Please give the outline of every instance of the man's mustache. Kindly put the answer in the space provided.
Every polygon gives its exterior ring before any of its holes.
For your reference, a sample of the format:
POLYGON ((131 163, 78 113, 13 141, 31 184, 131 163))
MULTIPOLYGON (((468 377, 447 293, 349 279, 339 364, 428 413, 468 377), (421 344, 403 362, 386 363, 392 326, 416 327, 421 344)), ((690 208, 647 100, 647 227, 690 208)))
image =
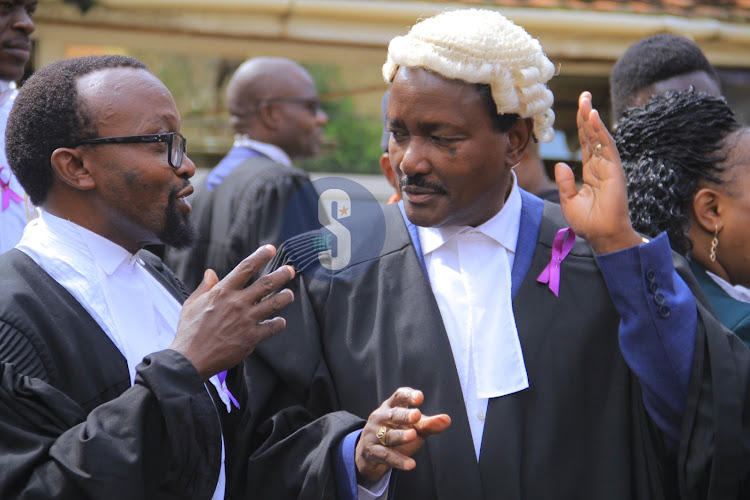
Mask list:
POLYGON ((426 181, 424 175, 425 174, 417 174, 413 176, 405 176, 401 179, 399 183, 399 187, 401 190, 405 187, 410 186, 422 188, 434 191, 440 194, 446 194, 445 188, 440 185, 426 181))

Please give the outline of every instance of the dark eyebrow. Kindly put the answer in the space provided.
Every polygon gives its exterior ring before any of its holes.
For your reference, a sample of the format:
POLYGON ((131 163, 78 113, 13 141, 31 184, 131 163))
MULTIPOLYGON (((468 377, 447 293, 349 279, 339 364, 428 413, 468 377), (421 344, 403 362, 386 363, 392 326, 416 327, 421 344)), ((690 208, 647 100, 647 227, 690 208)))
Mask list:
POLYGON ((399 128, 404 126, 404 121, 399 119, 387 117, 386 120, 386 127, 387 129, 394 128, 399 128))

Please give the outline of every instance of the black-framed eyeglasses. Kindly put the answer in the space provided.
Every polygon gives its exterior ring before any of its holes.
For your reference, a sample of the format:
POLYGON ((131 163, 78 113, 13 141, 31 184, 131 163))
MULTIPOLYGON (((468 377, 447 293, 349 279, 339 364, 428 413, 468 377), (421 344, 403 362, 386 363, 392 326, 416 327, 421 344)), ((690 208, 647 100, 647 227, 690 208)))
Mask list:
POLYGON ((299 103, 303 105, 307 110, 313 114, 317 114, 318 111, 321 110, 321 101, 317 98, 291 97, 282 98, 276 98, 268 99, 264 101, 265 103, 282 102, 286 102, 299 103))
POLYGON ((173 131, 168 133, 150 134, 126 136, 121 136, 97 138, 87 139, 79 141, 75 146, 89 144, 93 145, 100 144, 107 144, 146 143, 165 142, 168 146, 168 163, 172 168, 177 169, 181 167, 182 161, 186 151, 186 139, 179 133, 173 131))

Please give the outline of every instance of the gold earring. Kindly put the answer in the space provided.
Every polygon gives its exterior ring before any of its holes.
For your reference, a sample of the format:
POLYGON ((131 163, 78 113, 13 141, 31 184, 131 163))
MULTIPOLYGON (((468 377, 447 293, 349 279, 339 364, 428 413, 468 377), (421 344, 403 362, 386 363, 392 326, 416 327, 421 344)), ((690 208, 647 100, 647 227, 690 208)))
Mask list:
POLYGON ((714 236, 711 242, 710 253, 710 261, 715 263, 716 259, 716 250, 718 246, 718 235, 719 231, 718 230, 718 226, 715 226, 715 229, 714 236))

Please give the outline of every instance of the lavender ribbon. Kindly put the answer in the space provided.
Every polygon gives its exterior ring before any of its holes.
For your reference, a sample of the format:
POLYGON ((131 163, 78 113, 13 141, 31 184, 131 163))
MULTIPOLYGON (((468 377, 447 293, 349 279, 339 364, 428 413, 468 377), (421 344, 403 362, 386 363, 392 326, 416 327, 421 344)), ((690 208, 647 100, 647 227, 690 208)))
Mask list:
MULTIPOLYGON (((0 192, 2 192, 2 198, 1 202, 2 206, 2 211, 4 211, 9 207, 11 199, 12 200, 17 203, 21 203, 25 200, 21 196, 12 190, 9 185, 10 183, 10 178, 7 182, 0 179, 0 192)), ((0 173, 1 171, 8 167, 0 167, 0 173)))
POLYGON ((238 402, 226 385, 225 382, 227 376, 227 372, 226 370, 217 374, 218 379, 221 385, 222 391, 226 394, 237 409, 240 409, 240 406, 238 402))
POLYGON ((559 229, 553 241, 552 250, 552 256, 549 263, 538 277, 537 281, 541 283, 548 283, 549 289, 559 298, 561 263, 574 246, 575 234, 571 227, 559 229))

